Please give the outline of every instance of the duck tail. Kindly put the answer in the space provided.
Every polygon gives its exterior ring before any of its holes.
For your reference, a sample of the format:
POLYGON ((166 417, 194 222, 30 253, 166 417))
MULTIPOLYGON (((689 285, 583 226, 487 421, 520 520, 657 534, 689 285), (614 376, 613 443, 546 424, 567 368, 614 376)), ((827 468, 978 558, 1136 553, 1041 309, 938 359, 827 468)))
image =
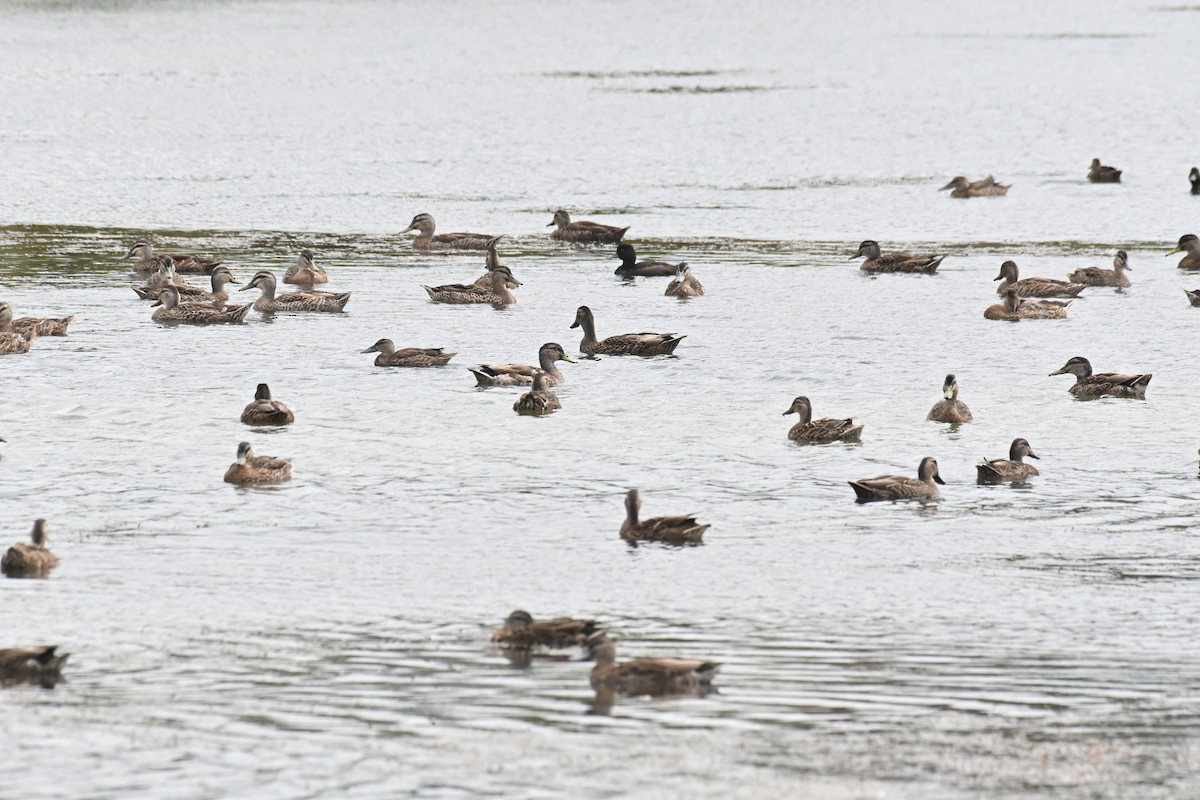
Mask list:
POLYGON ((848 481, 849 485, 853 488, 856 494, 856 499, 862 501, 874 499, 874 495, 868 488, 857 482, 852 481, 848 481))

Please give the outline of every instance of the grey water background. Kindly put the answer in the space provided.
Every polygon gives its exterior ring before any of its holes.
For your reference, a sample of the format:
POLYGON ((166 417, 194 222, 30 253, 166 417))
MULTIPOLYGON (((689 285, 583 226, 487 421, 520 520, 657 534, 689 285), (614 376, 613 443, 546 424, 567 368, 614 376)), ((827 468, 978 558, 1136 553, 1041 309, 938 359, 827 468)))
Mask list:
POLYGON ((0 507, 12 542, 45 515, 62 565, 49 580, 0 583, 0 644, 58 643, 74 654, 62 685, 0 689, 0 749, 7 793, 22 797, 241 797, 1183 797, 1200 790, 1200 544, 1192 530, 1200 499, 1194 438, 1197 316, 1180 291, 1200 284, 1161 255, 1198 220, 1184 176, 1196 160, 1196 7, 1134 3, 595 3, 114 3, 0 2, 0 295, 22 314, 77 315, 70 334, 0 360, 0 507), (120 255, 140 238, 224 257, 243 281, 259 268, 281 270, 307 245, 353 299, 344 315, 285 316, 214 329, 154 326, 120 255), (593 615, 612 628, 622 655, 686 655, 725 661, 718 692, 703 699, 622 699, 607 717, 593 712, 585 662, 541 662, 519 670, 488 648, 489 631, 516 606, 538 615, 593 615), (602 335, 641 330, 686 332, 676 359, 606 359, 564 366, 563 411, 543 420, 513 415, 514 391, 475 389, 466 365, 532 359, 545 340, 575 348, 574 308, 591 305, 602 335), (425 210, 445 229, 508 233, 501 255, 524 285, 511 308, 431 306, 419 285, 474 279, 481 257, 416 255, 397 232, 425 210), (1109 262, 1116 247, 1130 251, 1132 290, 1087 290, 1063 322, 988 323, 999 262, 1012 257, 1029 277, 1109 262), (552 244, 544 227, 557 206, 630 229, 642 255, 690 261, 710 294, 686 303, 662 296, 663 280, 617 283, 609 252, 552 244), (713 526, 703 548, 629 550, 616 537, 627 487, 641 487, 647 515, 693 511, 713 526), (846 480, 914 468, 935 454, 947 484, 937 505, 855 505, 846 480), (1075 402, 1052 371, 1078 353, 1102 370, 1155 372, 1146 401, 1075 402), (782 414, 797 393, 812 397, 817 415, 852 416, 866 424, 862 445, 792 446, 782 414), (950 254, 937 277, 863 277, 848 257, 861 239, 950 254), (240 440, 296 462, 296 479, 279 489, 242 491, 220 482, 240 440), (976 487, 974 462, 1003 455, 1016 435, 1032 441, 1043 474, 1025 487, 976 487), (359 351, 381 337, 460 353, 446 369, 379 370, 359 351), (262 379, 297 412, 291 429, 249 432, 236 418, 262 379), (952 371, 977 421, 955 430, 923 420, 952 371), (956 173, 1013 183, 1004 199, 955 202, 935 190, 956 173), (1127 169, 1120 186, 1090 186, 1083 178, 1092 156, 1127 169))

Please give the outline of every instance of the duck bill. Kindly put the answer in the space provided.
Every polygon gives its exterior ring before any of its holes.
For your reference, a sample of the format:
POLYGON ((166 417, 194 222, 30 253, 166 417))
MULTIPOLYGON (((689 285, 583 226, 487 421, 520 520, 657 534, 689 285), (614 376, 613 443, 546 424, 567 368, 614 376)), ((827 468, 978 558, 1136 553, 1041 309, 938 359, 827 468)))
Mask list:
POLYGON ((1065 368, 1063 368, 1048 374, 1050 375, 1047 376, 1054 376, 1059 375, 1066 374, 1066 372, 1065 368))
POLYGON ((410 224, 410 225, 401 231, 400 233, 403 234, 408 232, 414 230, 414 226, 410 224))
POLYGON ((578 363, 576 359, 564 353, 562 361, 563 360, 570 363, 578 363))
POLYGON ((571 324, 570 327, 572 329, 579 327, 580 324, 578 320, 577 320, 571 324))
POLYGON ((377 351, 377 347, 373 346, 363 350, 359 353, 364 354, 375 352, 377 351))
POLYGON ((551 222, 545 227, 555 227, 557 223, 555 222, 551 222))
POLYGON ((255 287, 253 283, 244 286, 240 289, 237 291, 245 291, 255 287))
POLYGON ((1183 248, 1178 246, 1172 250, 1165 254, 1165 256, 1170 256, 1178 253, 1183 252, 1183 248))
POLYGON ((162 301, 160 297, 159 299, 155 300, 151 307, 162 306, 162 301))
POLYGON ((939 191, 949 190, 955 187, 955 182, 951 180, 951 182, 940 188, 939 191))
POLYGON ((992 280, 996 281, 1004 280, 1005 276, 1005 275, 1002 273, 992 280))
POLYGON ((1040 456, 1038 456, 1038 455, 1031 450, 1027 452, 1027 456, 1034 459, 1040 460, 1040 456))
POLYGON ((939 475, 936 474, 932 477, 936 484, 942 485, 946 485, 944 481, 939 475))

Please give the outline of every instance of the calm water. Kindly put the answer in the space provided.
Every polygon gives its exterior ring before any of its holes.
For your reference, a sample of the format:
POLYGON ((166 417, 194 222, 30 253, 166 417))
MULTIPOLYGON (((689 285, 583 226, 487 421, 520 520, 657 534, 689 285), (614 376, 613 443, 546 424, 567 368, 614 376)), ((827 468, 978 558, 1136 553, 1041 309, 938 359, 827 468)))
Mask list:
POLYGON ((1128 4, 813 4, 537 4, 0 2, 0 144, 8 190, 0 196, 0 295, 22 314, 77 315, 70 336, 0 360, 0 507, 12 542, 44 515, 63 563, 50 580, 0 582, 0 645, 55 642, 74 653, 62 685, 0 689, 0 743, 6 791, 23 798, 479 797, 1177 798, 1200 792, 1200 552, 1194 392, 1200 380, 1194 331, 1200 317, 1179 291, 1200 286, 1161 255, 1196 224, 1200 200, 1185 193, 1195 150, 1196 9, 1128 4), (243 281, 259 268, 283 269, 307 245, 353 299, 344 315, 282 316, 233 328, 159 328, 132 292, 123 250, 147 235, 160 245, 222 255, 243 281), (583 662, 543 662, 517 669, 487 647, 490 630, 516 606, 540 615, 592 614, 613 628, 622 655, 687 655, 725 661, 718 692, 703 699, 628 699, 597 715, 583 662), (514 390, 476 390, 467 365, 533 359, 544 341, 579 345, 570 325, 581 302, 594 308, 600 335, 645 330, 687 333, 675 359, 605 359, 564 366, 563 411, 543 420, 513 415, 514 390), (511 308, 432 306, 419 285, 474 279, 480 256, 420 256, 395 234, 417 211, 431 211, 446 229, 510 233, 501 255, 524 285, 511 308), (1063 322, 985 322, 1001 260, 1047 278, 1108 261, 1117 246, 1130 251, 1132 290, 1088 290, 1063 322), (665 280, 617 283, 609 252, 554 245, 543 228, 559 205, 624 226, 643 254, 689 261, 710 294, 686 303, 662 296, 665 280), (713 527, 699 549, 626 548, 617 537, 627 487, 641 487, 647 515, 693 511, 713 527), (947 483, 940 504, 856 505, 847 480, 914 467, 935 454, 947 483), (1075 402, 1054 370, 1079 353, 1101 370, 1155 372, 1147 401, 1075 402), (863 277, 848 257, 862 238, 951 254, 937 277, 863 277), (852 416, 867 425, 862 444, 800 448, 787 442, 785 408, 803 392, 821 416, 852 416), (242 491, 220 482, 240 440, 296 462, 296 479, 277 489, 242 491), (1032 442, 1043 474, 1024 488, 975 486, 974 462, 1003 455, 1017 435, 1032 442), (382 370, 358 352, 381 337, 459 352, 443 369, 382 370), (249 432, 236 418, 263 379, 298 415, 291 429, 249 432), (923 420, 952 371, 977 421, 955 430, 923 420), (1009 198, 956 203, 935 189, 956 173, 1013 182, 1009 198), (1122 186, 1090 186, 1082 177, 1094 155, 1127 170, 1122 186))

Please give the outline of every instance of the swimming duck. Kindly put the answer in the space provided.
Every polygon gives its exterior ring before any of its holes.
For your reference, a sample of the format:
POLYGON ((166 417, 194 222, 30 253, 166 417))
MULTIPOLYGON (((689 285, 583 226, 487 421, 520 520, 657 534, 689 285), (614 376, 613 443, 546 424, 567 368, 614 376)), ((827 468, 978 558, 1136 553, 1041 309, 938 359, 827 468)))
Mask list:
POLYGON ((705 531, 712 526, 698 523, 693 515, 681 515, 658 517, 639 521, 641 502, 638 489, 629 489, 625 502, 627 516, 620 529, 620 537, 630 543, 643 542, 661 542, 673 545, 700 544, 705 531))
POLYGON ((255 456, 249 442, 240 442, 238 448, 237 459, 228 469, 224 476, 224 482, 241 485, 250 484, 274 484, 289 481, 292 476, 292 465, 290 459, 281 459, 270 456, 255 456))
POLYGON ((360 352, 365 353, 378 353, 374 361, 375 366, 386 367, 422 367, 441 366, 446 364, 457 354, 453 352, 446 353, 443 348, 409 348, 397 349, 391 339, 382 338, 370 347, 360 352))
MULTIPOLYGON (((493 240, 489 245, 485 257, 485 272, 470 285, 472 288, 490 290, 492 283, 491 273, 502 266, 495 245, 497 240, 493 240)), ((516 288, 522 284, 513 279, 509 279, 506 284, 510 288, 516 288)), ((446 289, 450 286, 461 287, 456 284, 442 287, 435 287, 435 289, 446 289)))
POLYGON ((687 335, 647 333, 627 334, 608 337, 602 340, 596 338, 593 312, 586 306, 582 306, 577 309, 577 314, 571 328, 582 327, 584 335, 580 345, 580 351, 590 356, 599 354, 616 355, 633 355, 646 357, 672 354, 682 340, 687 335))
POLYGON ((1019 279, 1019 269, 1015 261, 1007 260, 1001 266, 999 275, 993 281, 1003 281, 997 289, 997 294, 1003 295, 1009 288, 1014 288, 1020 297, 1076 297, 1087 285, 1044 278, 1031 278, 1019 279))
POLYGON ((812 408, 810 400, 804 396, 798 396, 793 401, 790 407, 783 415, 798 414, 799 419, 788 432, 788 437, 791 441, 811 443, 829 443, 837 441, 852 442, 861 441, 862 425, 854 425, 852 418, 842 419, 825 418, 812 421, 812 408))
POLYGON ((180 273, 208 273, 223 262, 185 253, 173 253, 156 256, 153 249, 152 245, 145 241, 139 241, 132 246, 124 259, 138 257, 132 268, 136 272, 154 272, 159 269, 160 259, 168 257, 172 259, 176 271, 180 273))
POLYGON ((295 262, 285 273, 283 280, 285 284, 297 285, 310 288, 315 285, 328 284, 328 277, 325 269, 316 265, 314 261, 314 255, 311 250, 305 249, 300 252, 295 262))
POLYGON ((57 646, 0 648, 0 679, 9 680, 48 680, 52 682, 57 679, 62 668, 69 657, 70 653, 56 654, 57 646))
POLYGON ((18 543, 9 548, 0 561, 0 572, 11 578, 29 578, 44 577, 60 563, 59 558, 46 548, 47 524, 45 519, 37 519, 33 525, 30 544, 18 543))
POLYGON ((917 478, 895 475, 886 475, 849 482, 855 491, 857 502, 909 499, 938 499, 940 495, 937 484, 945 485, 939 474, 937 461, 931 457, 924 457, 919 465, 917 478))
POLYGON ((1182 269, 1200 269, 1200 240, 1195 234, 1185 234, 1179 240, 1176 248, 1165 254, 1167 256, 1186 251, 1187 255, 1179 262, 1177 266, 1182 269))
POLYGON ((620 242, 630 226, 621 228, 588 221, 582 221, 572 222, 567 211, 560 209, 554 213, 553 221, 546 226, 558 228, 551 234, 551 239, 579 243, 602 244, 611 244, 620 242))
POLYGON ((982 484, 1024 479, 1024 478, 1040 474, 1037 468, 1024 462, 1025 457, 1039 459, 1038 455, 1032 450, 1027 440, 1018 437, 1011 443, 1008 459, 985 460, 977 465, 977 482, 982 484))
POLYGON ((1190 193, 1194 195, 1200 195, 1200 168, 1192 167, 1189 173, 1189 181, 1191 186, 1190 193))
POLYGON ((1120 182, 1122 171, 1113 167, 1102 165, 1099 158, 1093 158, 1087 177, 1089 181, 1095 183, 1115 183, 1120 182))
POLYGON ((677 274, 679 268, 686 266, 686 262, 675 264, 657 261, 649 262, 638 262, 636 250, 632 244, 621 242, 616 249, 616 256, 623 262, 613 273, 627 280, 636 277, 653 277, 672 276, 677 274))
POLYGON ((36 331, 26 331, 20 334, 13 330, 13 311, 11 305, 6 302, 0 302, 0 354, 20 354, 28 352, 32 342, 37 336, 36 331))
POLYGON ((1091 286, 1108 286, 1126 288, 1132 286, 1129 278, 1124 274, 1125 270, 1130 269, 1127 262, 1127 253, 1123 250, 1119 250, 1114 257, 1114 270, 1107 270, 1097 267, 1089 267, 1077 269, 1068 276, 1070 281, 1091 286))
POLYGON ((973 182, 968 181, 964 176, 957 176, 940 190, 952 190, 950 196, 954 198, 966 198, 990 196, 1004 196, 1012 186, 997 184, 992 176, 973 182))
POLYGON ((894 272, 934 274, 946 256, 937 255, 912 254, 905 252, 899 252, 883 254, 878 243, 873 240, 864 240, 850 260, 865 256, 866 260, 860 266, 860 271, 886 273, 894 272))
POLYGON ((38 336, 66 336, 68 327, 74 319, 74 315, 61 318, 46 318, 26 317, 13 320, 11 324, 11 331, 20 334, 32 333, 38 336))
POLYGON ((1069 392, 1077 397, 1094 398, 1104 396, 1123 397, 1139 399, 1144 398, 1148 384, 1152 378, 1152 374, 1137 374, 1093 373, 1089 360, 1083 357, 1073 357, 1063 367, 1048 375, 1073 374, 1077 381, 1070 387, 1069 392))
POLYGON ((350 292, 339 293, 311 290, 299 290, 276 296, 277 284, 274 275, 269 271, 261 270, 239 291, 246 291, 258 287, 261 292, 260 297, 254 301, 253 307, 263 313, 290 312, 325 312, 334 313, 343 311, 351 296, 350 292))
POLYGON ((490 283, 487 287, 478 287, 473 285, 451 284, 434 287, 422 286, 433 302, 453 304, 476 304, 487 303, 497 306, 503 306, 518 302, 517 298, 508 288, 513 285, 520 286, 520 282, 515 279, 508 267, 501 265, 490 271, 486 277, 490 283))
POLYGON ((413 240, 413 247, 418 250, 487 250, 490 242, 502 237, 488 234, 466 233, 459 232, 434 235, 436 223, 433 217, 427 213, 420 213, 414 217, 409 226, 400 233, 402 234, 412 230, 417 230, 418 234, 413 240))
POLYGON ((243 323, 250 312, 251 305, 247 304, 225 308, 219 308, 214 305, 202 302, 181 304, 178 289, 173 286, 167 286, 160 292, 159 299, 152 305, 158 308, 152 313, 152 320, 161 323, 216 324, 227 323, 243 323))
POLYGON ((985 319, 993 320, 1016 321, 1022 319, 1062 319, 1067 317, 1067 309, 1074 300, 1059 302, 1050 300, 1036 301, 1027 301, 1020 298, 1015 288, 1010 288, 1004 293, 1002 303, 989 306, 985 311, 983 315, 985 319))
POLYGON ((685 298, 705 295, 705 289, 694 275, 686 262, 677 266, 676 277, 668 284, 664 295, 685 298))
POLYGON ((540 372, 546 376, 548 384, 552 386, 562 384, 566 378, 555 364, 558 360, 576 364, 575 359, 567 355, 559 343, 550 342, 542 345, 538 352, 539 363, 538 367, 519 364, 485 364, 469 369, 476 378, 478 386, 509 386, 532 385, 534 376, 540 372))
POLYGON ((268 384, 261 383, 257 385, 254 401, 247 405, 242 412, 240 420, 243 424, 255 426, 275 426, 286 425, 294 422, 294 414, 286 405, 279 401, 273 399, 268 384))
POLYGON ((942 393, 944 397, 934 405, 926 418, 931 421, 954 424, 970 422, 973 418, 969 409, 962 401, 958 400, 959 389, 955 374, 948 374, 944 381, 942 393))
POLYGON ((516 610, 507 617, 503 625, 492 634, 491 640, 501 646, 521 648, 545 647, 555 649, 560 649, 583 645, 587 637, 597 630, 594 619, 581 619, 562 617, 537 621, 525 610, 516 610))
POLYGON ((1189 300, 1190 304, 1194 307, 1200 306, 1200 289, 1196 290, 1184 290, 1189 300))
POLYGON ((166 278, 155 280, 162 277, 162 273, 156 273, 144 287, 131 287, 142 300, 154 300, 167 285, 175 286, 183 302, 207 302, 221 309, 229 298, 229 294, 225 288, 227 284, 238 282, 226 266, 218 266, 211 272, 211 292, 199 287, 191 285, 171 271, 166 278))
POLYGON ((551 391, 548 376, 540 372, 534 375, 531 390, 520 397, 513 405, 514 411, 521 415, 538 416, 550 414, 562 407, 556 395, 551 391))
POLYGON ((603 689, 613 690, 628 695, 667 695, 703 692, 713 681, 722 665, 718 662, 704 660, 644 657, 618 663, 615 644, 602 629, 588 636, 584 643, 585 655, 596 662, 590 675, 590 683, 598 692, 603 689))

